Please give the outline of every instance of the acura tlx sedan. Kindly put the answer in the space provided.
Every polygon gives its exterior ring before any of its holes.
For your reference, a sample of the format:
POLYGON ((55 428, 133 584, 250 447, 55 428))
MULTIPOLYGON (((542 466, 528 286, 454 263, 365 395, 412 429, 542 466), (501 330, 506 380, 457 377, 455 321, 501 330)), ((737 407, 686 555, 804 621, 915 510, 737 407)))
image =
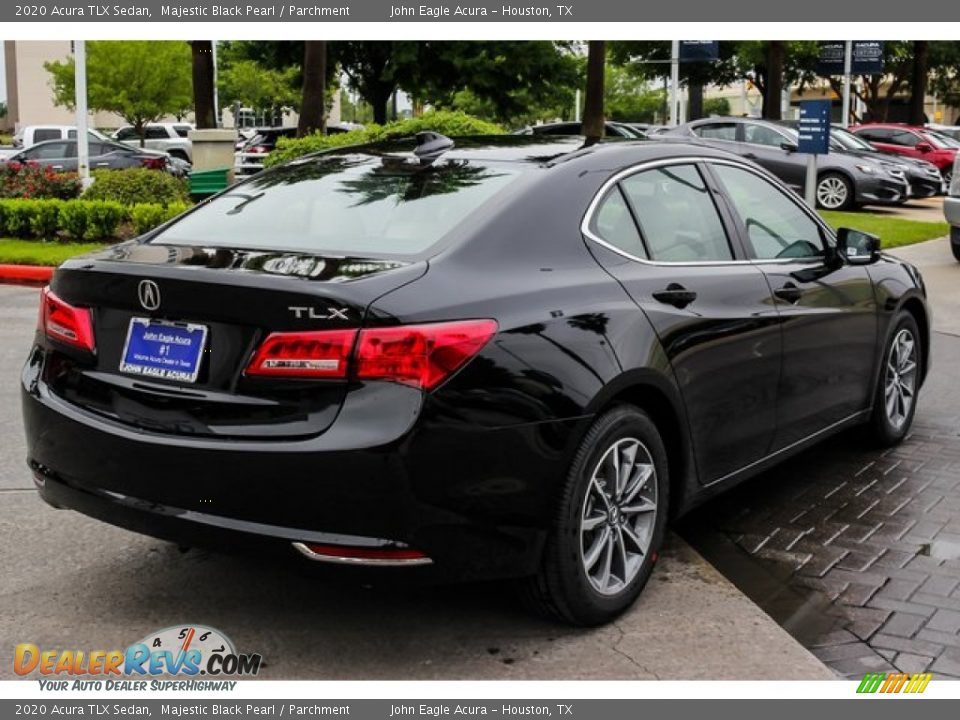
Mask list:
POLYGON ((21 378, 29 464, 43 499, 120 526, 184 544, 281 551, 298 560, 394 568, 381 573, 450 578, 517 578, 532 606, 573 624, 602 624, 631 605, 652 573, 669 517, 845 428, 863 424, 878 443, 895 444, 908 432, 929 361, 929 323, 923 283, 915 268, 881 253, 878 238, 851 230, 835 233, 773 176, 733 154, 683 141, 584 143, 578 138, 519 136, 450 139, 424 132, 418 138, 315 154, 258 174, 139 239, 69 261, 42 292, 39 330, 21 378))

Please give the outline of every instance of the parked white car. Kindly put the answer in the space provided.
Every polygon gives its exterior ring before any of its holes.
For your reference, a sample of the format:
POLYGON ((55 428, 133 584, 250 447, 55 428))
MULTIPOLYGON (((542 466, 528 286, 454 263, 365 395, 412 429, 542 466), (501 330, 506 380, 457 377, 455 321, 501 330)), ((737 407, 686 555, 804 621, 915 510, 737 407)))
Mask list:
MULTIPOLYGON (((13 146, 18 149, 26 149, 40 142, 51 140, 66 140, 77 139, 77 130, 75 126, 65 125, 32 125, 19 128, 13 138, 13 146)), ((103 141, 110 139, 95 129, 88 129, 88 135, 91 140, 98 140, 103 141)))
MULTIPOLYGON (((188 123, 151 123, 146 125, 145 132, 145 146, 151 149, 160 150, 168 153, 172 156, 192 163, 192 143, 188 137, 189 131, 193 130, 194 126, 188 123)), ((133 126, 128 125, 120 128, 113 135, 114 139, 127 144, 140 146, 140 138, 133 126)))

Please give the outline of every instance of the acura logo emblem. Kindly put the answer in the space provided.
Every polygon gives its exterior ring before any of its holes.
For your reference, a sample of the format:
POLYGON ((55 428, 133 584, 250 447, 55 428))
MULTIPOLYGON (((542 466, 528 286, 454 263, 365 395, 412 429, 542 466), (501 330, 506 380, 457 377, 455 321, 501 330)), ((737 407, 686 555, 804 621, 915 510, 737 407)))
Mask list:
POLYGON ((140 282, 138 288, 138 296, 140 303, 144 309, 151 311, 157 310, 160 307, 161 297, 159 288, 154 281, 145 279, 140 282))

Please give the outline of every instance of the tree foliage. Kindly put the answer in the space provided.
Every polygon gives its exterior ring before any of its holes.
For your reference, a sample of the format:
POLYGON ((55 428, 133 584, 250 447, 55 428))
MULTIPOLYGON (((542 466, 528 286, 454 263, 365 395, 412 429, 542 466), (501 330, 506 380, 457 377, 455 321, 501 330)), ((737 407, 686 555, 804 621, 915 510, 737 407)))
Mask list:
MULTIPOLYGON (((86 44, 87 64, 88 105, 91 110, 116 113, 136 129, 142 139, 145 126, 169 115, 182 116, 193 106, 192 83, 192 55, 189 45, 182 41, 91 41, 86 44)), ((61 61, 45 62, 44 67, 50 73, 55 103, 72 109, 75 105, 75 72, 73 57, 61 61)))

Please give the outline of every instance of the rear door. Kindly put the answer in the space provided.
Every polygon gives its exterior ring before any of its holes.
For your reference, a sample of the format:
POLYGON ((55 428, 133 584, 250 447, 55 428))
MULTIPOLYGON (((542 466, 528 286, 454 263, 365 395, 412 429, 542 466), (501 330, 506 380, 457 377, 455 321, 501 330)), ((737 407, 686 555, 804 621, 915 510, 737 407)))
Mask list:
POLYGON ((724 188, 725 197, 734 210, 746 252, 767 277, 782 324, 782 371, 779 383, 774 450, 785 448, 869 407, 873 379, 876 375, 877 307, 867 267, 844 265, 828 266, 825 261, 826 230, 807 209, 765 177, 742 166, 714 162, 709 166, 724 188))
POLYGON ((780 365, 780 335, 769 287, 760 269, 745 259, 725 227, 724 216, 699 165, 691 160, 640 166, 609 183, 589 217, 586 234, 620 255, 620 261, 603 261, 609 272, 623 285, 656 330, 679 385, 687 409, 696 461, 704 484, 718 480, 765 456, 772 441, 775 423, 776 392, 780 365))
POLYGON ((790 138, 772 127, 757 123, 743 123, 743 148, 741 154, 746 158, 754 161, 795 189, 800 189, 804 183, 806 160, 795 153, 784 149, 783 144, 793 142, 790 138))

